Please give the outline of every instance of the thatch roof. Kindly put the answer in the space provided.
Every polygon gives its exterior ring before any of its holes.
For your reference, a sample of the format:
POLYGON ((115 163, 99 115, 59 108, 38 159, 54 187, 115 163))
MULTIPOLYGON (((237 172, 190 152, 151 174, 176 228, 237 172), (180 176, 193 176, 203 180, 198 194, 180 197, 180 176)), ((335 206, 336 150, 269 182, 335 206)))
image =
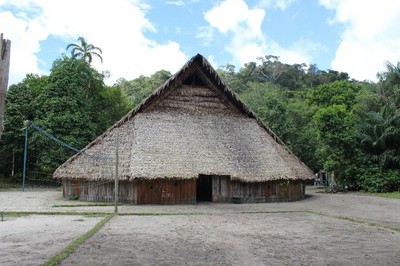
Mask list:
POLYGON ((114 170, 117 134, 119 141, 119 180, 170 178, 186 179, 197 178, 199 174, 222 175, 230 175, 232 179, 251 182, 286 179, 292 180, 313 178, 313 173, 285 145, 238 97, 225 83, 204 57, 198 54, 188 61, 182 68, 151 95, 95 140, 83 149, 83 153, 77 154, 69 159, 54 172, 54 178, 63 178, 97 180, 109 180, 114 178, 114 170), (104 160, 105 156, 112 160, 104 160))

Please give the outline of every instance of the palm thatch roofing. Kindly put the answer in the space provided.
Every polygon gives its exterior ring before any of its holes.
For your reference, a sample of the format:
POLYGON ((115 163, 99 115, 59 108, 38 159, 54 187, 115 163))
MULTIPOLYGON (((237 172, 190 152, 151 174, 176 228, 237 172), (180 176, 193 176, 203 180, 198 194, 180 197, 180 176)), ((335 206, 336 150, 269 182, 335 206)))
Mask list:
POLYGON ((110 180, 114 178, 117 141, 118 137, 118 175, 120 180, 149 179, 165 178, 188 179, 197 178, 199 174, 220 175, 229 175, 234 180, 253 182, 276 180, 302 180, 314 178, 312 171, 295 156, 287 147, 238 97, 219 76, 207 60, 198 53, 186 63, 183 67, 152 94, 101 135, 88 145, 79 153, 70 158, 55 171, 53 177, 59 178, 95 180, 110 180))

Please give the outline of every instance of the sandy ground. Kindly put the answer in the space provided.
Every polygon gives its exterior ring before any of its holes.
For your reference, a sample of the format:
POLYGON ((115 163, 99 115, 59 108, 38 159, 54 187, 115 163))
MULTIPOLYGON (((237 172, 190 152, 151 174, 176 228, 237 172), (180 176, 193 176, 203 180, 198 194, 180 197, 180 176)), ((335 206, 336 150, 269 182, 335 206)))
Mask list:
POLYGON ((2 222, 0 222, 0 265, 40 265, 44 263, 50 258, 66 247, 71 242, 94 227, 97 222, 101 220, 101 217, 86 217, 79 215, 64 216, 34 215, 19 217, 8 217, 2 222))
MULTIPOLYGON (((120 206, 119 211, 122 215, 114 217, 97 233, 63 261, 62 265, 247 265, 400 265, 400 200, 365 196, 353 193, 339 194, 324 194, 312 187, 307 189, 308 198, 302 201, 286 203, 248 204, 212 204, 165 206, 120 206)), ((38 215, 16 218, 6 218, 6 222, 0 222, 0 265, 37 265, 43 262, 76 238, 93 227, 100 218, 90 218, 79 216, 79 212, 113 212, 114 206, 54 207, 69 204, 81 205, 85 202, 67 201, 61 197, 61 192, 53 190, 28 191, 21 194, 19 191, 0 191, 0 211, 73 212, 78 214, 70 216, 58 215, 54 216, 38 215), (26 253, 30 263, 25 263, 20 253, 26 253)))
POLYGON ((77 251, 66 259, 61 265, 395 265, 400 263, 400 234, 376 227, 344 221, 307 213, 285 213, 263 214, 249 214, 162 216, 116 216, 100 231, 92 238, 79 247, 77 251))

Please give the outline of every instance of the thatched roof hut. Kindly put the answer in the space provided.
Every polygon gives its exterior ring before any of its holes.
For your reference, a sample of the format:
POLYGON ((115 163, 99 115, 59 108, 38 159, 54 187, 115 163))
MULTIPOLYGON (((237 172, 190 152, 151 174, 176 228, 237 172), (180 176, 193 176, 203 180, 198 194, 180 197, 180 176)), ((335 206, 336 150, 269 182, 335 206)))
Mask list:
POLYGON ((99 167, 106 164, 104 158, 113 158, 115 155, 117 134, 119 141, 119 180, 131 181, 144 180, 196 180, 200 175, 215 176, 226 176, 231 181, 254 183, 273 181, 300 181, 313 178, 313 173, 287 147, 238 97, 219 76, 206 59, 198 54, 192 58, 174 75, 139 105, 91 143, 84 148, 83 152, 70 158, 55 171, 54 177, 70 181, 77 180, 95 181, 106 180, 114 180, 113 167, 99 167))

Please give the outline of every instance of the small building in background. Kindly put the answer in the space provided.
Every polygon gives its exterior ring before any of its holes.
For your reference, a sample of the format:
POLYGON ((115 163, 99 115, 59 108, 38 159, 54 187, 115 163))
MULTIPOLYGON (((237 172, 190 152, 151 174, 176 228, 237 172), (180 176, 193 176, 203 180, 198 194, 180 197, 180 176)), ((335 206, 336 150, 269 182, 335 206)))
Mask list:
POLYGON ((116 169, 116 154, 118 154, 118 178, 119 182, 118 197, 121 202, 136 204, 191 204, 199 202, 268 202, 301 200, 305 197, 305 181, 314 179, 312 171, 295 156, 288 148, 238 97, 225 83, 205 58, 198 54, 192 58, 173 76, 139 105, 86 147, 79 153, 69 159, 55 171, 54 178, 62 179, 64 197, 76 196, 85 201, 103 201, 110 202, 114 200, 114 181, 116 169))

